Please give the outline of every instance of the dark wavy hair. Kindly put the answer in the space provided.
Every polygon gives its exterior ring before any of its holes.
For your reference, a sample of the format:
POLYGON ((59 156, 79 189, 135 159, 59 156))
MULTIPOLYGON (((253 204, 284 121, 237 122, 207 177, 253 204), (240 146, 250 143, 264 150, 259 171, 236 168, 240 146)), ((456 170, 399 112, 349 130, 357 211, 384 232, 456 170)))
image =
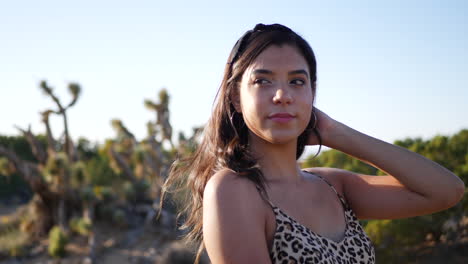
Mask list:
MULTIPOLYGON (((160 202, 161 208, 166 192, 177 192, 185 188, 185 199, 181 202, 184 206, 177 216, 185 215, 185 221, 181 228, 189 230, 185 238, 190 242, 200 243, 195 261, 196 264, 204 248, 202 228, 203 227, 202 218, 203 192, 208 181, 217 171, 227 168, 235 172, 241 177, 245 177, 260 187, 262 191, 266 194, 265 188, 266 182, 256 159, 248 148, 248 129, 241 114, 236 112, 230 98, 238 87, 244 72, 260 53, 272 45, 289 45, 296 48, 305 59, 309 67, 312 92, 314 102, 316 91, 316 60, 312 48, 302 37, 287 27, 279 24, 266 25, 258 23, 253 29, 246 32, 235 44, 229 56, 224 72, 224 76, 216 96, 211 116, 203 131, 202 139, 198 147, 191 156, 177 159, 171 166, 168 177, 164 183, 160 202)), ((321 138, 315 126, 315 114, 313 114, 306 128, 299 136, 297 142, 296 160, 300 157, 304 151, 307 139, 311 133, 315 133, 321 146, 321 138)))

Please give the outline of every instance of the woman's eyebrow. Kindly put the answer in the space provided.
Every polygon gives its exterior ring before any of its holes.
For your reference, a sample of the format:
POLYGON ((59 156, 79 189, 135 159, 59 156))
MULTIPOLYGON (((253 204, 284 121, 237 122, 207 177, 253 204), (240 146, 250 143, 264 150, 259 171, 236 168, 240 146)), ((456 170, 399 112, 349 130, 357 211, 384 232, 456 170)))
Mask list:
POLYGON ((267 74, 272 75, 273 73, 272 71, 264 69, 256 69, 251 73, 254 74, 267 74))
POLYGON ((308 77, 309 75, 307 71, 302 69, 299 69, 301 70, 297 70, 291 71, 287 74, 290 75, 303 74, 307 76, 308 77))
MULTIPOLYGON (((256 69, 252 71, 252 74, 266 74, 271 75, 275 74, 270 70, 264 69, 256 69)), ((305 74, 303 75, 309 76, 307 71, 302 69, 298 70, 296 70, 288 72, 288 75, 305 74)))

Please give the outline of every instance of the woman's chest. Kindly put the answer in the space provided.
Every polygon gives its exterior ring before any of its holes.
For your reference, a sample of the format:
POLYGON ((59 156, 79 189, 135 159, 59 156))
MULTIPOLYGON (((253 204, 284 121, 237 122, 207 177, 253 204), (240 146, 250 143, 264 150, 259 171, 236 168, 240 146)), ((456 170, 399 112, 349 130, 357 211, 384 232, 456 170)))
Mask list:
POLYGON ((344 232, 339 239, 333 239, 319 234, 301 224, 277 207, 273 207, 274 213, 276 217, 276 229, 269 248, 270 256, 273 263, 315 263, 319 264, 324 263, 366 263, 371 264, 375 263, 375 253, 371 242, 363 230, 351 209, 346 209, 345 214, 346 224, 344 232))
MULTIPOLYGON (((278 232, 278 229, 282 226, 287 229, 289 225, 284 225, 284 219, 288 219, 296 225, 303 227, 303 232, 307 230, 334 241, 340 241, 344 236, 347 222, 344 209, 339 200, 335 196, 327 197, 328 195, 324 194, 321 199, 307 200, 307 197, 300 198, 297 202, 289 203, 285 201, 275 204, 276 210, 266 203, 265 207, 266 213, 266 225, 265 236, 270 250, 272 246, 275 236, 278 232)), ((289 230, 282 230, 281 231, 286 232, 289 230)), ((291 235, 298 235, 298 233, 291 235)))

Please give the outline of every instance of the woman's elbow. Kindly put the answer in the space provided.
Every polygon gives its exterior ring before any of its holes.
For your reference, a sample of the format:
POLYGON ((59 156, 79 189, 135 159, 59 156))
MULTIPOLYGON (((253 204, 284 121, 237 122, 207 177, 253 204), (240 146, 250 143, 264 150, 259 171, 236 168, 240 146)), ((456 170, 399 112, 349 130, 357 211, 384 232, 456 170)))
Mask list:
POLYGON ((465 183, 460 179, 459 178, 459 182, 454 190, 455 201, 454 205, 458 203, 463 197, 465 193, 465 183))
POLYGON ((445 208, 449 208, 454 206, 459 203, 462 199, 465 193, 465 183, 461 180, 458 177, 458 180, 445 196, 443 200, 444 206, 445 208))

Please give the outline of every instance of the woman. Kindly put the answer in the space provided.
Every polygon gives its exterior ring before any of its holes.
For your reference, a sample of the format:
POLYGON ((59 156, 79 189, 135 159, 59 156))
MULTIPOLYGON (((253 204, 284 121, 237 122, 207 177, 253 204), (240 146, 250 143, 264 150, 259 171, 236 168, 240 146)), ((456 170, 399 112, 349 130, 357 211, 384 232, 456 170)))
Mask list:
POLYGON ((464 194, 464 183, 456 176, 441 166, 417 154, 363 134, 333 119, 313 106, 316 88, 316 61, 313 51, 305 40, 288 28, 279 24, 269 25, 258 24, 238 40, 230 55, 212 115, 204 131, 200 145, 191 157, 174 163, 163 191, 179 180, 188 179, 184 183, 190 190, 185 210, 187 217, 184 227, 189 228, 188 239, 200 242, 198 256, 206 246, 211 263, 376 263, 373 246, 356 219, 387 219, 411 217, 435 212, 454 206, 464 194), (372 165, 389 174, 376 177, 333 168, 310 168, 301 170, 297 162, 306 145, 323 145, 341 151, 372 165))

